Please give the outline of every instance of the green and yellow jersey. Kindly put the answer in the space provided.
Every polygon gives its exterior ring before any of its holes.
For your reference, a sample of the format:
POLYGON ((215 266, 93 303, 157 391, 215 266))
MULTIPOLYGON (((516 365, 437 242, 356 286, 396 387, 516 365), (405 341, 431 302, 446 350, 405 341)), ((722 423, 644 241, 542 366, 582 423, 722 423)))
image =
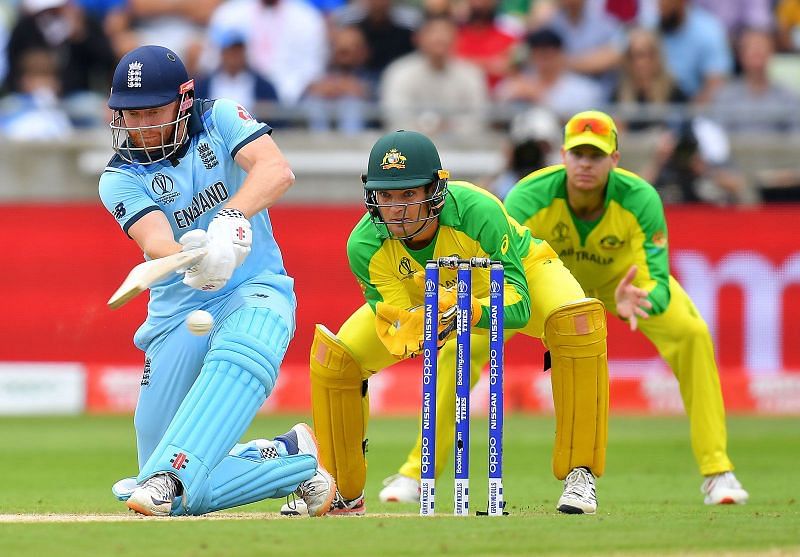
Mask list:
MULTIPOLYGON (((505 326, 510 329, 520 328, 526 325, 530 316, 530 299, 522 262, 534 241, 529 230, 510 218, 503 204, 490 193, 467 182, 451 181, 448 186, 448 195, 439 216, 438 229, 433 241, 425 248, 418 250, 409 249, 404 242, 387 238, 380 233, 367 214, 357 223, 348 240, 347 249, 350 267, 360 284, 367 301, 374 311, 376 303, 381 301, 403 308, 411 308, 422 304, 424 294, 413 278, 414 273, 424 273, 426 261, 445 256, 456 256, 461 258, 482 257, 502 261, 505 271, 505 326)), ((472 291, 483 307, 481 319, 475 327, 487 329, 489 325, 488 313, 489 279, 488 269, 473 270, 472 291)), ((440 269, 440 285, 447 289, 456 285, 456 270, 440 269)))
POLYGON ((613 301, 613 291, 632 264, 639 267, 633 284, 649 291, 649 299, 654 306, 649 314, 663 313, 669 304, 669 269, 666 225, 662 203, 655 189, 643 179, 631 172, 621 169, 613 169, 608 178, 604 214, 594 222, 578 219, 570 209, 567 199, 565 169, 563 164, 544 168, 529 175, 519 181, 506 197, 505 204, 509 215, 530 229, 535 236, 548 242, 589 295, 613 301))

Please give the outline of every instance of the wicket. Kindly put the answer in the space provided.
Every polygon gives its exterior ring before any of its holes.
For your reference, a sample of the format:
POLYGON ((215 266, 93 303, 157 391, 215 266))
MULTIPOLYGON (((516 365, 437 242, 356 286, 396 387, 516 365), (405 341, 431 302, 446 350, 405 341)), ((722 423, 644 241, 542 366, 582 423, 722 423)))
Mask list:
POLYGON ((456 357, 455 452, 455 474, 454 515, 465 516, 469 514, 470 360, 471 302, 471 273, 473 268, 490 268, 490 345, 488 439, 488 507, 486 512, 478 512, 479 515, 500 516, 504 514, 502 475, 503 396, 503 335, 504 331, 503 308, 504 269, 502 263, 485 258, 461 259, 457 257, 442 257, 427 262, 425 272, 422 395, 422 434, 420 516, 434 515, 435 508, 435 424, 438 345, 440 341, 438 297, 440 268, 457 269, 456 357))

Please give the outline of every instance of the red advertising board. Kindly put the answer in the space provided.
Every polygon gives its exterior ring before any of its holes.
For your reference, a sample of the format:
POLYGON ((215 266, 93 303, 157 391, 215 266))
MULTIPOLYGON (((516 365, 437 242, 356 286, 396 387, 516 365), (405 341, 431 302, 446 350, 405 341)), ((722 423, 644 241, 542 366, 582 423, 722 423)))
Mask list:
MULTIPOLYGON (((3 247, 4 272, 0 274, 0 291, 4 292, 4 318, 0 324, 0 362, 80 362, 95 370, 116 366, 137 367, 143 358, 132 344, 132 334, 145 315, 146 294, 119 311, 109 311, 104 303, 131 267, 141 261, 141 253, 100 205, 0 205, 0 243, 3 247)), ((751 209, 737 209, 689 206, 668 208, 672 270, 698 305, 713 333, 724 387, 735 398, 732 384, 757 378, 800 377, 800 286, 800 206, 773 206, 751 209)), ((270 213, 289 273, 295 277, 298 300, 298 332, 286 356, 283 378, 287 384, 305 385, 306 365, 314 323, 324 323, 334 331, 364 299, 346 265, 345 244, 350 230, 363 212, 360 206, 276 206, 270 213)), ((641 382, 641 377, 669 374, 644 336, 630 333, 624 324, 611 318, 609 338, 610 371, 615 380, 641 382)), ((540 342, 516 338, 507 349, 507 363, 531 383, 538 380, 542 357, 540 342)), ((90 391, 88 401, 117 396, 90 391)), ((769 385, 760 387, 763 393, 775 388, 775 380, 768 380, 769 385)), ((638 407, 633 396, 629 410, 638 407)), ((418 384, 414 378, 412 392, 416 393, 418 384)), ((297 409, 308 407, 303 401, 297 409)))

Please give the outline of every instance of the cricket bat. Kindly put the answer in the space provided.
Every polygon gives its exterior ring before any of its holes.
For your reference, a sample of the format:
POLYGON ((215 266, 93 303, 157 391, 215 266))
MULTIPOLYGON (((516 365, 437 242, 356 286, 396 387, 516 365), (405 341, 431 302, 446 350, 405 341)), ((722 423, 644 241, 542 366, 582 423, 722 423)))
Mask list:
POLYGON ((172 255, 143 262, 135 266, 129 273, 118 289, 109 299, 107 304, 110 309, 117 309, 157 282, 181 269, 188 269, 208 253, 205 248, 196 248, 190 250, 179 252, 172 255))

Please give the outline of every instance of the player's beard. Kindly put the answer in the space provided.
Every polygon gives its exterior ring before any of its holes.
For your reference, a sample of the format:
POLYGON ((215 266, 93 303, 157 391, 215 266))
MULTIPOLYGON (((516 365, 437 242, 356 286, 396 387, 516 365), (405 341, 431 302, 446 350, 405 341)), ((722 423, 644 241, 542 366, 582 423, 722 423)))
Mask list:
POLYGON ((146 131, 138 130, 129 131, 129 139, 134 147, 140 148, 144 147, 148 153, 162 151, 177 143, 183 143, 183 135, 185 131, 186 123, 181 121, 179 124, 169 124, 159 128, 155 128, 146 131), (180 135, 176 137, 175 132, 177 128, 180 135))

